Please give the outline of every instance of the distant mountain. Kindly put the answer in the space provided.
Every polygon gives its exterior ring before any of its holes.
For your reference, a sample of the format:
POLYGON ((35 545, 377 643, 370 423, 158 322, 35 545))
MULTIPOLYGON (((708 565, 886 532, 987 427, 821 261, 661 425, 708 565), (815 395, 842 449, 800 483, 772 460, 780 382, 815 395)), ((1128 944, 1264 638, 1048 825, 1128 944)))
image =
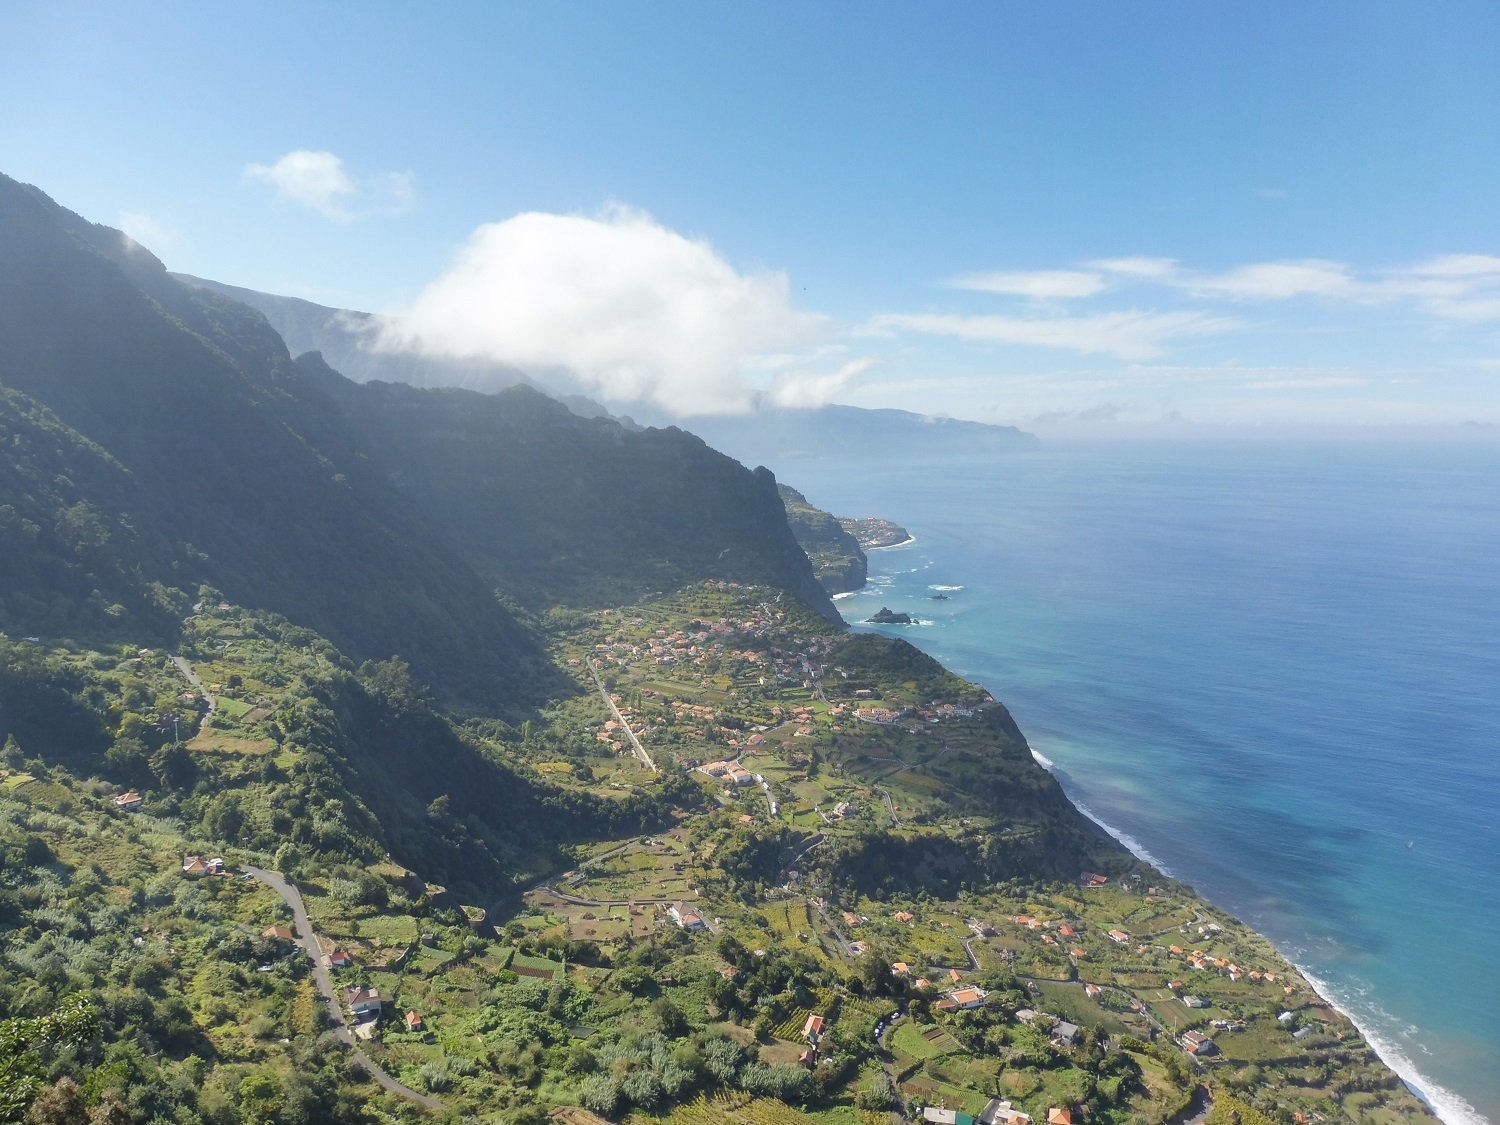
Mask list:
POLYGON ((358 382, 379 380, 421 387, 459 387, 492 392, 521 383, 538 387, 583 417, 610 417, 633 429, 639 420, 663 427, 678 424, 746 465, 779 464, 795 459, 862 456, 918 456, 936 453, 985 453, 1035 449, 1040 443, 1036 437, 1018 429, 889 409, 876 410, 836 405, 810 410, 763 409, 743 416, 674 419, 653 408, 631 406, 631 417, 622 417, 583 394, 554 374, 542 379, 498 363, 374 351, 368 346, 379 318, 376 314, 328 307, 297 298, 269 294, 178 273, 176 279, 234 298, 260 311, 283 338, 293 355, 316 350, 332 368, 358 382))
POLYGON ((747 464, 785 465, 788 461, 825 458, 892 458, 957 453, 1009 453, 1040 448, 1037 437, 1011 426, 999 426, 890 409, 867 409, 837 404, 814 409, 797 410, 762 409, 745 415, 692 418, 684 423, 710 444, 747 464))

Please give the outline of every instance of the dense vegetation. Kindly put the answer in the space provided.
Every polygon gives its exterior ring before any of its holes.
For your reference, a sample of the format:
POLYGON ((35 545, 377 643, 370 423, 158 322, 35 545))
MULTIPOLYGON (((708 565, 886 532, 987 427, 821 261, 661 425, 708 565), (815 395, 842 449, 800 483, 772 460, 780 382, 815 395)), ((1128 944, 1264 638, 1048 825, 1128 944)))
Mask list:
MULTIPOLYGON (((630 1117, 639 1125, 883 1125, 933 1104, 973 1111, 1002 1096, 1035 1118, 1064 1107, 1099 1123, 1158 1125, 1183 1111, 1200 1080, 1216 1086, 1218 1119, 1428 1120, 1347 1024, 1257 936, 1141 865, 1088 825, 1034 760, 1005 707, 900 639, 843 630, 766 470, 750 471, 686 434, 579 416, 525 387, 494 396, 347 381, 311 354, 295 361, 257 312, 169 277, 146 251, 14 182, 0 179, 0 1122, 231 1125, 446 1119, 542 1125, 550 1111, 573 1125, 630 1117), (1223 1051, 1206 1063, 1183 1049, 1211 1028, 1223 1051), (1190 956, 1201 1008, 1178 997, 1190 956)), ((841 552, 849 548, 811 508, 802 517, 841 552)))

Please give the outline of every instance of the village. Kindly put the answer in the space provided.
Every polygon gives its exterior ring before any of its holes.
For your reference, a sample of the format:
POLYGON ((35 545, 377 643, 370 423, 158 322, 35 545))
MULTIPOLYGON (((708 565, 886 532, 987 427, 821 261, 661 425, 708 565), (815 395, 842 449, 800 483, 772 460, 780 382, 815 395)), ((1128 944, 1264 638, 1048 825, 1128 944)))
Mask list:
MULTIPOLYGON (((362 903, 330 877, 306 873, 293 884, 234 855, 182 855, 180 878, 274 890, 282 903, 253 929, 273 976, 298 959, 309 964, 336 1031, 361 1046, 377 1082, 447 1105, 516 1104, 533 1096, 508 1061, 510 1021, 552 996, 576 1014, 556 1026, 548 1052, 644 1033, 657 1010, 684 1012, 696 1037, 728 1037, 763 1066, 800 1069, 817 1081, 818 1095, 798 1104, 734 1090, 666 1106, 636 1105, 629 1117, 688 1125, 869 1125, 888 1114, 945 1125, 1069 1125, 1092 1115, 1159 1123, 1184 1110, 1201 1086, 1229 1102, 1239 1077, 1271 1068, 1299 1084, 1308 1121, 1338 1111, 1327 1075, 1374 1058, 1360 1037, 1263 939, 1150 869, 1118 853, 1110 866, 1022 884, 893 886, 877 893, 842 875, 838 857, 877 841, 988 848, 1025 840, 1034 828, 980 812, 961 798, 974 768, 994 768, 993 699, 982 689, 909 657, 895 664, 883 638, 842 635, 804 609, 786 609, 769 592, 714 582, 634 607, 599 611, 556 635, 558 663, 576 676, 579 691, 496 751, 558 786, 622 800, 674 776, 689 783, 698 803, 656 831, 577 846, 571 868, 538 872, 513 900, 469 905, 388 860, 365 873, 392 889, 362 903)), ((223 650, 200 670, 224 682, 237 666, 223 650)), ((127 790, 111 799, 120 815, 141 815, 141 793, 127 790)), ((238 731, 196 752, 241 754, 238 731)), ((574 1125, 599 1116, 578 1093, 574 1125)))

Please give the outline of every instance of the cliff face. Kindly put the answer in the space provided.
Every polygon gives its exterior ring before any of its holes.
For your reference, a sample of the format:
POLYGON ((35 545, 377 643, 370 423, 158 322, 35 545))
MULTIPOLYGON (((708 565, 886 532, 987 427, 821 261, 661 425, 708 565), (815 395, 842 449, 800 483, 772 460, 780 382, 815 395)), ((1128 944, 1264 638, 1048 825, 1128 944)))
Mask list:
POLYGON ((858 541, 845 528, 839 519, 809 504, 804 496, 795 489, 783 484, 779 490, 789 524, 798 542, 812 563, 819 581, 831 595, 861 589, 867 580, 867 559, 858 541))
POLYGON ((793 592, 833 621, 839 618, 787 523, 772 474, 764 469, 750 470, 677 428, 630 431, 608 418, 581 418, 554 400, 523 384, 491 395, 456 388, 428 389, 379 382, 358 384, 333 373, 316 353, 301 357, 297 364, 327 390, 351 428, 361 435, 361 452, 424 517, 436 535, 453 544, 487 581, 529 604, 611 605, 711 577, 773 586, 793 592))

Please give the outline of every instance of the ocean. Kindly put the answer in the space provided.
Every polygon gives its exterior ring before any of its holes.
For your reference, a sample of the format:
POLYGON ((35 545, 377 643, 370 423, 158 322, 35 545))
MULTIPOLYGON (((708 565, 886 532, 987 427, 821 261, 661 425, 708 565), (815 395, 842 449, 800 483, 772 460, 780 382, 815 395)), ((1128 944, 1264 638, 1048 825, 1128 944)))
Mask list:
POLYGON ((1239 443, 1051 445, 1040 452, 956 459, 796 460, 770 466, 817 505, 842 515, 889 517, 908 528, 915 541, 872 553, 870 585, 837 603, 852 623, 884 606, 920 617, 921 625, 880 630, 906 638, 1001 698, 1074 801, 1140 854, 1263 932, 1361 1026, 1372 1044, 1451 1124, 1500 1120, 1500 636, 1500 445, 1239 443))

